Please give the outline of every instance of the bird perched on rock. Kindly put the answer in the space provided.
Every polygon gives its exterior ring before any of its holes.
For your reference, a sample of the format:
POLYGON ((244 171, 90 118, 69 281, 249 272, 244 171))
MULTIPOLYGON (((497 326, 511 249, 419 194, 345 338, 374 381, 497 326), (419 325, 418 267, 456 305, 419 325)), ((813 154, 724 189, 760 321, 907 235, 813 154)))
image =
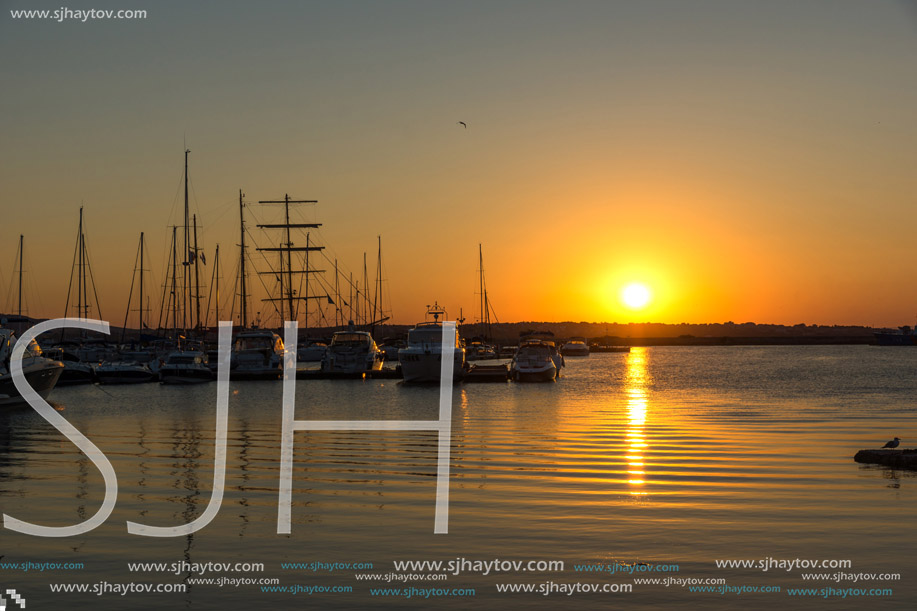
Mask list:
POLYGON ((887 442, 883 447, 884 448, 888 448, 892 449, 897 448, 900 442, 900 438, 896 437, 892 440, 887 442))

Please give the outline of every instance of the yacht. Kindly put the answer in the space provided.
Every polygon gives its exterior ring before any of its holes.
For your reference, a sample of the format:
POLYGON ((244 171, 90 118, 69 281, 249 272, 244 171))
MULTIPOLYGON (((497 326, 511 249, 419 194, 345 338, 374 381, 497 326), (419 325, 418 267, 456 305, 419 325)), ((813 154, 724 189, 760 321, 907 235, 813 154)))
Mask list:
POLYGON ((317 340, 309 342, 305 341, 299 343, 297 347, 297 362, 319 362, 323 360, 327 347, 326 341, 317 340))
POLYGON ((558 376, 558 368, 553 357, 552 345, 548 342, 536 339, 528 339, 521 343, 511 362, 511 378, 518 382, 545 382, 554 381, 558 376))
POLYGON ((557 373, 556 377, 560 377, 562 368, 566 366, 563 354, 558 350, 554 340, 554 334, 549 331, 530 331, 521 334, 521 338, 520 346, 527 341, 537 341, 547 346, 551 354, 551 357, 556 369, 557 373))
POLYGON ((473 338, 466 346, 466 358, 468 361, 489 360, 499 358, 496 349, 493 345, 486 343, 480 338, 473 338))
POLYGON ((363 331, 348 330, 335 332, 322 360, 321 371, 327 373, 358 373, 381 370, 384 358, 384 354, 377 346, 370 333, 363 331))
MULTIPOLYGON (((418 324, 408 332, 407 345, 397 352, 402 372, 404 383, 439 382, 441 378, 442 334, 442 324, 440 317, 445 318, 446 311, 436 304, 428 307, 427 317, 433 316, 433 321, 428 320, 418 324)), ((465 351, 462 346, 457 332, 453 349, 453 380, 458 380, 463 376, 465 363, 465 351)))
POLYGON ((208 354, 200 350, 188 349, 169 353, 159 369, 159 381, 164 384, 185 384, 210 382, 213 378, 213 373, 208 364, 209 359, 208 354))
POLYGON ((75 350, 67 346, 56 346, 43 351, 45 356, 54 360, 60 361, 64 366, 63 371, 57 383, 59 386, 89 383, 93 382, 95 377, 93 363, 82 362, 75 350))
POLYGON ((572 338, 563 345, 560 350, 563 356, 589 356, 590 350, 584 338, 572 338))
MULTIPOLYGON (((23 373, 28 383, 42 398, 46 398, 55 386, 64 368, 62 363, 44 357, 40 348, 33 339, 26 348, 22 358, 23 373)), ((0 329, 0 407, 4 407, 27 404, 16 388, 12 377, 10 360, 17 338, 11 329, 0 329)))
POLYGON ((95 367, 96 379, 103 384, 133 384, 150 382, 155 380, 157 375, 150 366, 150 361, 132 359, 125 353, 120 360, 106 361, 95 367))
POLYGON ((268 330, 256 330, 240 331, 236 337, 232 355, 230 376, 234 379, 279 379, 282 375, 282 367, 284 351, 283 341, 278 334, 268 330))

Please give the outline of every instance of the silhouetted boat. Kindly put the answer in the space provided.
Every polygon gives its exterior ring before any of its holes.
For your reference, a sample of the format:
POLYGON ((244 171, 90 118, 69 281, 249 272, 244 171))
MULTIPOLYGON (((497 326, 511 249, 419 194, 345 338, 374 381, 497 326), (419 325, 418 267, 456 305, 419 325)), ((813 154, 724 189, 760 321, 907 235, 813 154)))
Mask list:
POLYGON ((912 346, 917 345, 917 330, 913 329, 909 326, 901 326, 898 331, 883 330, 875 332, 874 334, 877 344, 885 346, 912 346))
POLYGON ((159 379, 162 384, 189 384, 210 382, 213 378, 213 373, 208 365, 208 355, 201 350, 179 350, 169 354, 159 370, 159 379))
POLYGON ((572 338, 561 347, 560 351, 565 356, 589 356, 590 351, 588 346, 583 338, 572 338))

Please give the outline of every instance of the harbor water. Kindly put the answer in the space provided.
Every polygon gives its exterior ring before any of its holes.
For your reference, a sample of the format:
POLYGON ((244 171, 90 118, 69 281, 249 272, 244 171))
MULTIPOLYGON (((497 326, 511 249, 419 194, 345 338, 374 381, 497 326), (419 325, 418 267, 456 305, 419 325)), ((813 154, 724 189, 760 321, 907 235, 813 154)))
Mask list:
MULTIPOLYGON (((268 604, 276 608, 442 607, 447 608, 701 608, 914 608, 916 601, 917 530, 914 526, 916 473, 854 463, 853 454, 899 436, 903 447, 917 446, 917 350, 859 346, 797 346, 789 347, 659 347, 567 359, 563 378, 552 384, 457 384, 453 391, 448 534, 434 534, 438 445, 435 431, 316 431, 295 433, 291 534, 277 534, 282 388, 281 382, 231 382, 225 496, 212 523, 187 537, 155 538, 127 534, 126 521, 167 527, 190 522, 208 506, 212 485, 217 384, 58 387, 49 397, 52 405, 101 449, 117 471, 118 505, 102 527, 71 538, 41 538, 0 529, 0 562, 56 566, 2 571, 3 586, 25 595, 30 609, 240 608, 268 604), (141 594, 91 590, 100 583, 184 584, 184 591, 141 594), (53 584, 88 584, 86 593, 52 591, 53 584), (443 561, 441 571, 422 564, 395 567, 399 561, 443 561), (882 579, 851 581, 837 573, 883 575, 882 579), (755 560, 748 568, 716 566, 727 560, 755 560), (598 584, 600 592, 589 593, 582 584, 598 584)), ((0 413, 0 510, 14 518, 53 527, 74 524, 94 515, 104 498, 103 479, 91 460, 29 408, 0 413)), ((439 388, 370 380, 298 380, 295 418, 302 420, 433 420, 439 416, 439 388)))

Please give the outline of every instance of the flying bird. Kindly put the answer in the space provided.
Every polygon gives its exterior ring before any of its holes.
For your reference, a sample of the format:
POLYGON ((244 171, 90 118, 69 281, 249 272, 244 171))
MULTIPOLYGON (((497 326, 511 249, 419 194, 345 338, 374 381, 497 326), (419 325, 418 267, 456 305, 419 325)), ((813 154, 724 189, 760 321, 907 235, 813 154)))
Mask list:
POLYGON ((467 129, 467 125, 464 121, 460 121, 456 123, 459 124, 460 124, 466 129, 467 129))
POLYGON ((900 438, 896 437, 892 440, 887 442, 883 447, 884 448, 897 448, 900 442, 900 438))

